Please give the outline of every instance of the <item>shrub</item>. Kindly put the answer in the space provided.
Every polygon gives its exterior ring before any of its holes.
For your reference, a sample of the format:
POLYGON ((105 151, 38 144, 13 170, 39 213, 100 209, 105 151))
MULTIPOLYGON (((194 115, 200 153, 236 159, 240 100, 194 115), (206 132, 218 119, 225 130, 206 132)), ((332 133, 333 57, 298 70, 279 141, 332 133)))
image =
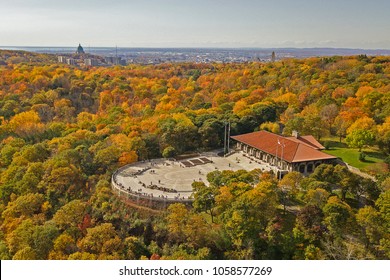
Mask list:
POLYGON ((363 152, 362 151, 359 155, 359 160, 363 162, 367 161, 366 160, 366 154, 363 152))
POLYGON ((331 148, 331 141, 325 141, 324 144, 324 146, 326 150, 330 150, 331 148))
POLYGON ((170 146, 168 146, 168 147, 164 149, 162 154, 164 158, 168 158, 173 157, 176 155, 176 151, 174 147, 170 146))

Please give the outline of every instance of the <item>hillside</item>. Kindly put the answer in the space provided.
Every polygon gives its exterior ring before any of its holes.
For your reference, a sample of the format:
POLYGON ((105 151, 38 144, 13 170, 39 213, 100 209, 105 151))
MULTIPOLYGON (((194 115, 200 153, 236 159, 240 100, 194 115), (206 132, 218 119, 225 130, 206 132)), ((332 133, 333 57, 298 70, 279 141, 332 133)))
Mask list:
POLYGON ((1 213, 0 255, 1 259, 242 259, 388 259, 390 255, 388 228, 390 224, 388 212, 390 179, 388 171, 390 144, 390 57, 370 57, 364 56, 287 59, 272 63, 208 64, 179 63, 148 66, 136 65, 109 67, 80 68, 56 63, 55 56, 22 52, 0 51, 0 205, 1 213), (231 135, 262 129, 278 132, 281 123, 287 136, 295 129, 304 134, 311 134, 319 140, 340 139, 351 148, 365 151, 375 149, 381 156, 381 168, 367 171, 378 177, 376 182, 358 177, 340 166, 321 166, 306 179, 292 172, 279 182, 269 174, 258 171, 214 171, 207 176, 211 188, 195 184, 197 194, 192 210, 175 203, 166 212, 158 213, 132 207, 119 199, 111 192, 110 177, 117 167, 140 160, 217 148, 223 144, 224 123, 231 122, 231 135))

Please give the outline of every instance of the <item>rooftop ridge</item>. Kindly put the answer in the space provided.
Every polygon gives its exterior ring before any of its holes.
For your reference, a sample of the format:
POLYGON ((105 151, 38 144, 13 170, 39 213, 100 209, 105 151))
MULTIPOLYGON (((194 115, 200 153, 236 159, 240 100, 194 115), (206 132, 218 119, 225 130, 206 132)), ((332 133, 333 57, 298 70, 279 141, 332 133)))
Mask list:
POLYGON ((321 147, 317 145, 316 144, 309 141, 309 140, 303 137, 305 137, 311 136, 309 135, 303 135, 305 136, 300 136, 297 138, 296 138, 292 136, 285 137, 285 138, 300 144, 306 145, 306 146, 317 149, 321 149, 322 148, 322 144, 321 147), (294 141, 295 138, 298 141, 294 141))
MULTIPOLYGON (((239 135, 231 136, 231 138, 248 146, 255 149, 261 150, 275 157, 288 162, 296 162, 334 158, 335 157, 321 152, 321 148, 313 142, 312 145, 307 144, 301 139, 296 140, 292 138, 280 135, 267 131, 261 130, 263 131, 258 131, 239 135)), ((312 136, 308 136, 307 142, 311 142, 312 136)))

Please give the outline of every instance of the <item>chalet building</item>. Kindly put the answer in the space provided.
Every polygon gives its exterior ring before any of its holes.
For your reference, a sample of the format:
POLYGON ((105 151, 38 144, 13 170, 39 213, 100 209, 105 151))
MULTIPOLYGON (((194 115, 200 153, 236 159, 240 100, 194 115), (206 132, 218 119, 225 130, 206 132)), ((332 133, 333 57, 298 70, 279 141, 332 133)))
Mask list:
POLYGON ((236 145, 237 149, 242 151, 255 158, 278 168, 283 173, 294 171, 298 171, 305 175, 312 173, 317 166, 323 163, 333 163, 337 158, 331 155, 321 152, 324 148, 313 136, 309 135, 305 136, 300 136, 295 130, 292 137, 285 137, 265 131, 254 132, 230 137, 237 142, 236 145))

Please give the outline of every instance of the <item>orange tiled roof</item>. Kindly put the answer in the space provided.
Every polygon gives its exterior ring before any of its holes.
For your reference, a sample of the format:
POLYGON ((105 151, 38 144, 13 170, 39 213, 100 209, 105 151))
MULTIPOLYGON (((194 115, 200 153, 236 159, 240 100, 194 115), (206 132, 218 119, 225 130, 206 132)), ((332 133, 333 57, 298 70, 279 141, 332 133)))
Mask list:
POLYGON ((295 136, 287 137, 286 138, 295 142, 305 144, 309 146, 318 150, 322 150, 326 148, 318 142, 312 135, 307 135, 305 136, 298 136, 298 138, 294 137, 295 136))
POLYGON ((285 137, 265 131, 254 132, 230 137, 239 142, 241 142, 255 148, 292 163, 297 162, 302 162, 316 160, 335 159, 336 157, 324 153, 318 150, 324 147, 316 141, 312 136, 303 136, 298 138, 290 139, 293 137, 285 137), (309 141, 314 139, 315 141, 309 141))

